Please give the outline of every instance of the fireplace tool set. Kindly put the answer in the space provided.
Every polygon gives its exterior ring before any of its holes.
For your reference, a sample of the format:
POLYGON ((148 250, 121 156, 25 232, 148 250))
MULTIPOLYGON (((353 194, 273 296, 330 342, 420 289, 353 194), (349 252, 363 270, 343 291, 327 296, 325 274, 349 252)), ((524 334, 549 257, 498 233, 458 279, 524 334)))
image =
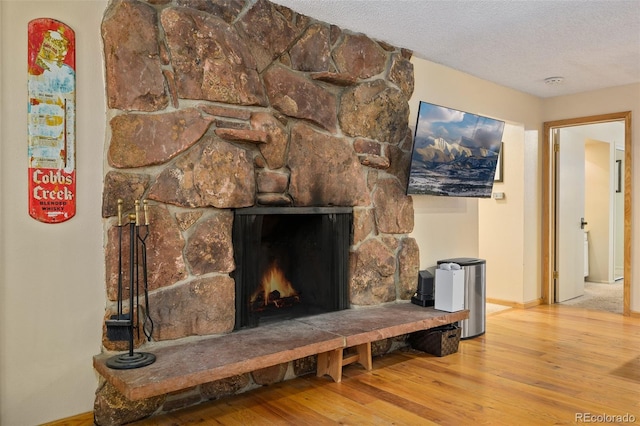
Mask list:
POLYGON ((106 320, 107 338, 112 341, 124 341, 128 340, 129 346, 128 352, 110 357, 105 364, 112 369, 133 369, 142 367, 152 364, 156 358, 154 354, 143 352, 134 352, 134 334, 139 338, 141 328, 147 340, 151 341, 154 325, 149 313, 146 244, 146 240, 149 234, 149 217, 147 201, 143 200, 144 225, 140 219, 140 202, 135 199, 135 213, 128 215, 129 223, 129 307, 128 312, 124 312, 123 258, 123 212, 123 200, 118 199, 118 272, 117 295, 117 313, 106 320), (139 305, 140 276, 142 276, 142 283, 144 294, 144 309, 139 305), (143 310, 142 326, 140 326, 140 309, 143 310))

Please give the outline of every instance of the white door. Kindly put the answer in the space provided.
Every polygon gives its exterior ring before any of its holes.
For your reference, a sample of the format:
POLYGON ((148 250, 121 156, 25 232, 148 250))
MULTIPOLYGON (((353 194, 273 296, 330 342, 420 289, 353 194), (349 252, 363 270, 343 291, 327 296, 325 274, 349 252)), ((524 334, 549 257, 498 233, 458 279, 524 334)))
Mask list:
POLYGON ((585 152, 584 137, 572 133, 570 128, 562 128, 554 131, 555 140, 559 145, 556 160, 557 173, 556 194, 556 268, 557 276, 555 288, 556 302, 562 302, 580 296, 584 293, 584 241, 585 181, 585 152))

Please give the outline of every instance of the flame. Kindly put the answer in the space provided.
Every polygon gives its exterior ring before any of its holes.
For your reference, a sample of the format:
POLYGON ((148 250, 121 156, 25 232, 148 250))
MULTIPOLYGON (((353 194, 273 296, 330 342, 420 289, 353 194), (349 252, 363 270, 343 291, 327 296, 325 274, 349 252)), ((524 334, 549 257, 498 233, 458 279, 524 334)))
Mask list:
POLYGON ((251 302, 254 303, 259 297, 261 295, 265 306, 270 302, 270 295, 276 291, 279 293, 279 297, 281 298, 298 296, 298 292, 293 287, 290 281, 286 278, 284 273, 274 261, 263 275, 261 284, 251 298, 251 302))

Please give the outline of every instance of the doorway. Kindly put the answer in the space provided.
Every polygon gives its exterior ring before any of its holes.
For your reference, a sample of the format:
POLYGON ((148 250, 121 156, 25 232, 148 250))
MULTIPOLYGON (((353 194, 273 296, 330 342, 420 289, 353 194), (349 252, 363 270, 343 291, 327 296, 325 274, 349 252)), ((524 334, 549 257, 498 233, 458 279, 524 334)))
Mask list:
MULTIPOLYGON (((562 279, 556 263, 557 255, 557 235, 558 221, 555 214, 557 208, 556 197, 556 189, 558 181, 559 165, 553 135, 557 133, 559 129, 590 124, 620 121, 624 122, 624 159, 621 163, 621 180, 623 178, 624 206, 631 206, 631 163, 632 159, 631 150, 631 112, 623 112, 548 122, 544 123, 543 160, 543 215, 542 219, 543 235, 543 248, 542 295, 543 303, 550 304, 557 302, 556 284, 562 279)), ((631 252, 631 213, 630 208, 624 208, 624 221, 623 244, 624 260, 622 268, 624 277, 623 298, 623 315, 630 315, 631 252)))

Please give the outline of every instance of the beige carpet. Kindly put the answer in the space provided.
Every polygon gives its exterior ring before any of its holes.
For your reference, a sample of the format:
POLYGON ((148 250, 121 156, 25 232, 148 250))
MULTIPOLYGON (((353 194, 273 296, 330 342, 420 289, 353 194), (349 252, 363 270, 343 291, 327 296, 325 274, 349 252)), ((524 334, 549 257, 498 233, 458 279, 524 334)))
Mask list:
POLYGON ((561 303, 565 305, 577 306, 586 309, 606 311, 621 314, 623 311, 623 281, 621 280, 613 284, 606 284, 585 282, 584 295, 561 303))

